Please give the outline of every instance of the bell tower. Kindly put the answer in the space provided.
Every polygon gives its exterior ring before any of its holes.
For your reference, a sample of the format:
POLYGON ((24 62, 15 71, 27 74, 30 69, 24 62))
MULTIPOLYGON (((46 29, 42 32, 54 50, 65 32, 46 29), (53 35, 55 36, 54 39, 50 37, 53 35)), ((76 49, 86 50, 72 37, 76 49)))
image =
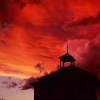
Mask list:
POLYGON ((62 55, 64 56, 59 57, 60 61, 60 68, 63 68, 61 66, 63 62, 63 66, 64 68, 64 63, 69 62, 70 62, 71 65, 75 65, 75 61, 76 61, 73 56, 71 56, 68 52, 68 41, 67 44, 67 50, 66 54, 62 55))

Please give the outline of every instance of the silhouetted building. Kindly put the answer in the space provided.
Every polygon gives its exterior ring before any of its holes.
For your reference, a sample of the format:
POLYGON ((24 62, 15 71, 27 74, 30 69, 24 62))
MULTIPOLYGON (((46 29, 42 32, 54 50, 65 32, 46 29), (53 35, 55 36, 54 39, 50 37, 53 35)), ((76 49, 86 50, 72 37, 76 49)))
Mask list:
POLYGON ((96 88, 98 88, 100 91, 100 83, 97 77, 91 73, 88 72, 75 66, 75 59, 67 52, 66 54, 58 58, 60 59, 60 68, 60 69, 52 73, 38 79, 40 81, 30 84, 34 86, 34 100, 97 100, 95 89, 96 88), (71 62, 69 66, 65 67, 64 68, 64 63, 66 62, 71 62), (61 63, 63 63, 63 66, 61 66, 62 65, 61 63))

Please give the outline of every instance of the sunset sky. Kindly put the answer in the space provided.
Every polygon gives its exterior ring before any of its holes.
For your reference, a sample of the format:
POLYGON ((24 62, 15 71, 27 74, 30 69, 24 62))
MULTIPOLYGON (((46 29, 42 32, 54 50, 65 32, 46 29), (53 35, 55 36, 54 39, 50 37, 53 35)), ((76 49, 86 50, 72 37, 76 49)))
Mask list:
POLYGON ((15 81, 20 82, 20 80, 27 79, 33 76, 33 78, 39 77, 44 75, 45 73, 49 73, 52 71, 56 70, 59 65, 59 60, 58 58, 65 53, 66 53, 66 43, 68 40, 69 49, 69 53, 75 57, 77 66, 97 75, 100 80, 100 0, 0 0, 0 86, 1 84, 0 91, 0 99, 11 100, 33 100, 34 96, 34 90, 32 89, 25 90, 27 89, 20 90, 18 87, 12 88, 8 88, 4 86, 3 82, 6 81, 15 81))

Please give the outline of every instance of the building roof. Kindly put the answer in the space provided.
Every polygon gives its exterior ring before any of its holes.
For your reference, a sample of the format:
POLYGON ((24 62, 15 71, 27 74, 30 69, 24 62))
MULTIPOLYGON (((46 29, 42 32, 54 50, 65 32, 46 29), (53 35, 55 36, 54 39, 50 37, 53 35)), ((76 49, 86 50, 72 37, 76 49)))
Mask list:
POLYGON ((65 54, 62 56, 58 58, 64 63, 67 62, 75 62, 76 61, 73 56, 71 56, 68 52, 68 40, 67 43, 67 50, 66 54, 65 54))
POLYGON ((40 82, 32 83, 31 84, 31 85, 36 86, 42 86, 43 84, 47 84, 49 87, 51 84, 55 86, 58 85, 64 84, 68 85, 69 84, 73 85, 78 84, 78 85, 82 83, 94 85, 98 85, 98 81, 99 81, 97 77, 93 74, 88 72, 73 65, 69 65, 71 66, 65 67, 59 70, 45 76, 38 79, 39 81, 40 82))

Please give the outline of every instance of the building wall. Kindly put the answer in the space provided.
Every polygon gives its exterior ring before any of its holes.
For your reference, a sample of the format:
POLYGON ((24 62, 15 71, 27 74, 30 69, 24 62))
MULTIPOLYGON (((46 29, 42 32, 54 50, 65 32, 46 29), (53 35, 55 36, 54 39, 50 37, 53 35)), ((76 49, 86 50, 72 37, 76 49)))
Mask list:
POLYGON ((97 100, 96 97, 95 92, 95 88, 92 86, 84 86, 86 87, 82 86, 84 87, 76 86, 58 86, 60 87, 56 87, 50 90, 50 89, 49 87, 49 91, 45 91, 43 88, 39 87, 35 87, 34 94, 34 100, 97 100))
POLYGON ((66 90, 65 94, 67 95, 65 95, 66 99, 64 100, 97 100, 95 91, 95 87, 89 85, 85 86, 81 86, 77 85, 79 86, 68 87, 67 86, 65 90, 66 90))
POLYGON ((50 90, 51 91, 46 91, 42 88, 35 87, 34 94, 34 100, 65 100, 65 89, 62 85, 61 87, 57 87, 50 90))

